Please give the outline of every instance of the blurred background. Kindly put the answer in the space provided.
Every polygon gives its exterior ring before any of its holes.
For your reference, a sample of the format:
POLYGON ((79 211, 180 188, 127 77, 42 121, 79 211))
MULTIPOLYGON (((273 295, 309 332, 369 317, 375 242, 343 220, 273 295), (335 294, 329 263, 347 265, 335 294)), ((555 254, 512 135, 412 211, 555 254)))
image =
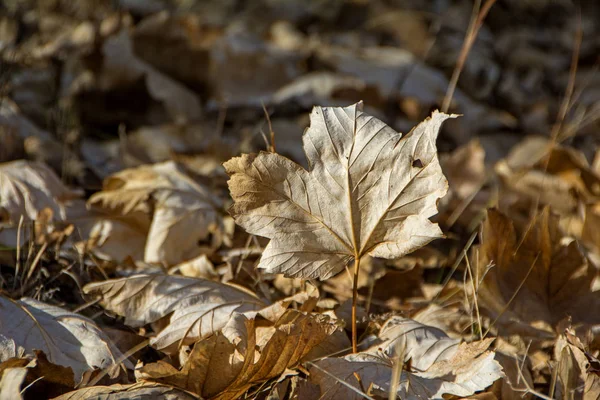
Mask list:
POLYGON ((450 1, 390 0, 210 0, 200 1, 188 0, 3 0, 0 6, 0 99, 0 163, 22 158, 47 162, 69 185, 82 187, 88 194, 100 189, 103 178, 124 168, 173 159, 184 162, 204 174, 222 174, 219 164, 233 155, 267 148, 273 136, 276 150, 304 164, 301 135, 308 123, 308 112, 313 105, 348 105, 363 99, 366 111, 377 116, 403 133, 448 101, 447 110, 464 116, 446 123, 438 143, 441 152, 450 152, 476 138, 489 166, 507 155, 510 149, 527 135, 542 135, 581 150, 591 163, 599 139, 600 77, 597 72, 600 50, 600 3, 593 1, 545 0, 450 1), (462 68, 456 68, 468 33, 475 39, 462 68), (451 96, 447 93, 453 74, 459 79, 451 96))

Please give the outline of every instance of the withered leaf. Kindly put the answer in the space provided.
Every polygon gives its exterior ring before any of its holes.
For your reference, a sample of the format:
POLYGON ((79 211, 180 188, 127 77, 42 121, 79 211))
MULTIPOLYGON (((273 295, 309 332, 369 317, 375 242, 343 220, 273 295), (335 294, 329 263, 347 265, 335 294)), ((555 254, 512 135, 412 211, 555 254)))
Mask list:
POLYGON ((11 224, 17 224, 22 215, 26 221, 36 219, 38 213, 45 208, 50 208, 57 217, 64 214, 64 203, 76 195, 63 184, 60 179, 49 167, 42 163, 19 160, 11 162, 0 164, 0 223, 6 218, 11 224))
POLYGON ((169 386, 148 382, 141 382, 130 385, 123 385, 117 384, 109 386, 96 386, 88 387, 76 390, 55 398, 54 400, 77 400, 100 399, 113 400, 144 399, 146 398, 151 399, 180 400, 193 400, 199 398, 183 390, 169 386))
POLYGON ((430 399, 442 399, 444 394, 467 396, 484 389, 503 376, 501 367, 494 359, 494 353, 488 350, 493 338, 467 344, 450 338, 441 330, 420 324, 409 319, 394 317, 385 323, 380 332, 380 338, 384 341, 361 353, 353 354, 339 358, 327 358, 313 363, 310 369, 310 381, 319 386, 321 399, 359 399, 364 397, 360 394, 360 388, 372 388, 372 394, 387 397, 390 390, 393 370, 399 356, 403 355, 402 363, 411 360, 411 371, 402 371, 396 395, 405 400, 430 399), (355 373, 360 376, 361 386, 357 381, 355 373))
POLYGON ((212 236, 212 242, 208 245, 209 249, 220 245, 223 234, 222 219, 217 210, 221 200, 206 187, 189 176, 181 165, 174 162, 165 162, 160 164, 146 165, 121 171, 104 180, 103 190, 90 197, 89 204, 112 212, 120 216, 129 216, 147 220, 148 228, 144 257, 144 261, 172 265, 200 255, 203 250, 199 245, 200 241, 207 240, 212 236))
POLYGON ((80 315, 27 297, 16 302, 0 295, 0 343, 11 338, 20 352, 31 353, 35 350, 41 350, 46 354, 48 361, 55 364, 72 368, 76 383, 80 381, 84 372, 97 368, 105 368, 115 364, 121 355, 106 334, 92 321, 80 315))
POLYGON ((154 380, 184 388, 200 395, 204 398, 225 399, 236 399, 255 383, 279 376, 288 368, 292 368, 305 358, 314 347, 321 343, 337 330, 337 326, 321 315, 309 314, 294 310, 287 310, 280 318, 271 325, 264 327, 259 325, 255 319, 249 319, 241 314, 236 314, 219 333, 197 343, 181 371, 165 363, 149 364, 136 371, 139 379, 154 380))
POLYGON ((352 260, 368 254, 375 257, 397 258, 442 236, 440 228, 428 219, 437 212, 436 201, 447 192, 447 183, 439 164, 435 141, 443 121, 454 116, 437 112, 403 136, 376 118, 361 112, 362 102, 348 107, 315 107, 311 114, 311 125, 303 135, 304 148, 309 164, 309 171, 279 154, 262 152, 234 158, 223 164, 231 178, 228 183, 235 204, 230 210, 236 221, 250 233, 271 238, 258 266, 272 273, 283 273, 288 276, 325 279, 338 273, 352 260))
POLYGON ((197 340, 208 336, 221 329, 228 321, 234 312, 255 311, 267 306, 252 293, 240 287, 207 280, 170 275, 157 275, 143 274, 129 277, 88 284, 84 288, 84 293, 102 296, 101 304, 108 310, 124 317, 127 325, 137 327, 154 322, 172 313, 169 325, 150 341, 157 348, 166 351, 175 351, 180 341, 185 344, 192 344, 197 340))
POLYGON ((549 208, 544 208, 529 226, 518 229, 510 218, 495 209, 490 209, 481 232, 481 247, 474 252, 477 256, 471 263, 477 267, 478 276, 484 277, 478 291, 480 305, 495 317, 502 313, 502 318, 515 317, 522 321, 536 326, 540 324, 549 324, 551 328, 562 319, 571 316, 574 323, 585 323, 594 324, 599 322, 600 308, 600 298, 597 292, 592 292, 592 286, 596 273, 590 266, 574 240, 565 245, 559 228, 557 216, 552 215, 549 208), (494 265, 486 274, 486 269, 490 264, 494 265))

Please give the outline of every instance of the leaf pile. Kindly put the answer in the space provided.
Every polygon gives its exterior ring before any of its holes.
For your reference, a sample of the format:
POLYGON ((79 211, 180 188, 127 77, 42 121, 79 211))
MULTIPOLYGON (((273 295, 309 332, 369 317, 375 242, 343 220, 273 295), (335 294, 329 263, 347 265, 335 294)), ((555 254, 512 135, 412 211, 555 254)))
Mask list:
POLYGON ((35 2, 18 0, 0 4, 0 399, 393 399, 598 399, 600 395, 600 187, 598 43, 597 5, 593 2, 419 1, 152 1, 35 2), (482 22, 467 58, 461 56, 466 31, 482 22), (444 96, 463 60, 453 98, 444 96))

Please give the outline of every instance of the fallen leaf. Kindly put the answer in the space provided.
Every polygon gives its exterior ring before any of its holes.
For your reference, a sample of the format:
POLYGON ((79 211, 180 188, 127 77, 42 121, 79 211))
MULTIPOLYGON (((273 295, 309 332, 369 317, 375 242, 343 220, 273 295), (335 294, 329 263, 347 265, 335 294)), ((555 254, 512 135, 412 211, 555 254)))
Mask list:
POLYGON ((51 363, 72 368, 75 375, 75 383, 79 382, 84 372, 97 368, 107 368, 115 364, 122 356, 110 340, 94 322, 78 314, 73 313, 58 307, 27 298, 16 301, 0 296, 0 342, 10 337, 18 348, 17 352, 31 353, 35 350, 40 350, 44 352, 51 363))
POLYGON ((443 394, 451 394, 459 396, 467 396, 484 389, 503 376, 500 365, 494 359, 494 353, 487 350, 493 339, 488 339, 468 344, 450 338, 441 330, 401 317, 391 317, 382 327, 379 334, 379 342, 363 352, 339 358, 326 358, 311 364, 309 381, 320 386, 321 398, 328 399, 346 398, 351 399, 359 399, 363 397, 360 393, 360 388, 373 388, 376 395, 387 396, 392 380, 392 371, 400 356, 404 365, 410 361, 410 370, 402 372, 396 395, 403 399, 441 399, 443 394), (357 373, 361 380, 360 386, 356 378, 357 373))
POLYGON ((558 381, 556 396, 562 398, 572 400, 578 399, 587 400, 597 399, 600 394, 600 375, 597 368, 599 364, 598 360, 586 349, 581 341, 576 335, 573 329, 569 327, 564 330, 559 336, 554 345, 554 360, 557 371, 558 381))
POLYGON ((138 327, 154 322, 170 314, 170 323, 151 340, 152 345, 161 350, 168 352, 176 352, 179 344, 191 344, 214 333, 224 327, 235 312, 256 311, 265 307, 265 303, 260 300, 251 292, 242 288, 213 281, 170 275, 136 275, 129 277, 88 284, 84 288, 85 294, 101 296, 101 304, 108 310, 124 317, 126 325, 138 327))
MULTIPOLYGON (((468 344, 460 344, 453 358, 435 363, 427 371, 415 372, 402 371, 396 395, 403 400, 442 399, 444 394, 451 394, 463 397, 484 389, 503 376, 500 365, 493 359, 494 353, 486 350, 489 346, 492 339, 468 344)), ((310 382, 317 384, 320 388, 320 399, 360 399, 364 398, 356 377, 360 377, 362 387, 370 389, 372 395, 387 397, 392 379, 393 361, 370 353, 358 353, 339 358, 327 358, 313 363, 310 369, 310 382)))
POLYGON ((19 368, 8 368, 3 370, 1 375, 0 384, 0 400, 20 400, 24 397, 21 396, 21 387, 24 381, 27 374, 27 369, 21 367, 19 368))
POLYGON ((381 342, 365 351, 374 354, 382 354, 389 359, 393 359, 403 354, 405 363, 411 360, 411 367, 419 371, 425 371, 430 369, 432 365, 438 362, 451 359, 456 353, 461 341, 458 339, 451 339, 446 333, 440 329, 422 324, 411 319, 399 317, 392 317, 386 321, 380 330, 378 337, 381 342))
POLYGON ((149 222, 143 261, 151 263, 161 263, 172 265, 190 259, 219 246, 223 239, 223 222, 218 210, 222 201, 204 185, 187 174, 182 166, 174 162, 159 163, 125 170, 111 176, 104 181, 103 190, 93 195, 89 201, 89 205, 106 210, 121 216, 131 216, 149 222), (210 241, 206 246, 200 246, 201 241, 210 241))
POLYGON ((254 384, 279 376, 287 369, 293 368, 316 346, 337 330, 337 326, 329 322, 325 316, 308 314, 293 310, 288 310, 272 325, 265 328, 260 327, 254 319, 249 319, 239 313, 228 322, 221 332, 197 343, 182 370, 178 372, 173 366, 149 364, 138 370, 138 377, 155 380, 181 387, 199 394, 204 398, 223 399, 237 399, 254 384))
POLYGON ((436 213, 436 201, 446 193, 447 185, 438 161, 435 142, 440 127, 444 120, 454 117, 437 112, 406 135, 402 136, 375 118, 361 112, 362 102, 345 108, 314 108, 311 114, 311 125, 303 137, 305 151, 311 167, 308 171, 280 155, 265 152, 233 158, 224 164, 231 178, 228 183, 235 204, 230 210, 236 221, 249 233, 271 238, 258 266, 272 273, 283 273, 288 276, 326 279, 339 272, 354 259, 358 259, 367 254, 375 257, 397 258, 442 236, 440 228, 427 219, 436 213))
POLYGON ((599 322, 600 308, 600 299, 597 292, 592 292, 591 289, 596 273, 588 264, 575 241, 564 245, 558 223, 558 218, 546 208, 539 213, 527 228, 518 229, 510 218, 494 209, 489 210, 480 235, 481 247, 473 252, 479 255, 470 263, 478 269, 477 274, 484 279, 478 288, 479 304, 491 314, 493 318, 499 318, 503 310, 506 318, 515 317, 521 321, 542 329, 549 324, 551 328, 566 316, 572 317, 574 323, 584 323, 595 324, 599 322), (492 268, 485 272, 490 263, 492 268))
POLYGON ((45 208, 50 208, 55 216, 59 217, 64 214, 64 204, 69 200, 76 197, 75 193, 66 187, 52 170, 42 163, 19 160, 0 165, 0 215, 5 212, 8 217, 8 222, 14 225, 18 224, 21 216, 27 221, 35 220, 39 212, 45 208))
POLYGON ((110 400, 151 399, 178 400, 197 400, 198 397, 183 390, 169 386, 148 382, 140 382, 130 385, 122 385, 118 384, 109 386, 96 386, 88 387, 76 390, 55 398, 52 400, 78 400, 101 399, 110 400))
POLYGON ((498 163, 495 168, 498 175, 508 190, 515 192, 519 195, 518 200, 526 200, 530 203, 538 202, 543 205, 550 205, 552 209, 561 214, 575 213, 578 206, 581 201, 587 204, 598 202, 600 195, 600 176, 589 164, 582 153, 574 149, 555 144, 547 138, 534 136, 525 140, 515 147, 506 158, 498 163))
POLYGON ((104 57, 103 69, 98 79, 100 88, 104 90, 108 90, 128 82, 133 82, 141 78, 145 79, 147 90, 151 97, 163 103, 166 109, 174 121, 185 122, 199 119, 203 113, 200 102, 195 94, 184 86, 140 59, 134 54, 132 39, 124 28, 121 32, 109 38, 103 45, 102 50, 104 57))
MULTIPOLYGON (((0 364, 0 376, 5 369, 23 369, 25 372, 22 382, 22 388, 27 387, 27 398, 51 398, 73 390, 75 386, 73 370, 69 367, 63 367, 52 363, 48 361, 44 353, 36 350, 34 355, 21 358, 11 358, 0 364)), ((0 393, 4 393, 1 386, 0 384, 0 393)))

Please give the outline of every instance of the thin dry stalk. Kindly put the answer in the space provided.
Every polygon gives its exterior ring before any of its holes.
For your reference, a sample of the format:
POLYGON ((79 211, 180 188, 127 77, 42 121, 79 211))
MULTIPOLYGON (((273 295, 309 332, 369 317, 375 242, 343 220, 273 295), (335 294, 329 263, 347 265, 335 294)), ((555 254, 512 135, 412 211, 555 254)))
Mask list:
POLYGON ((94 386, 112 370, 117 366, 123 362, 132 355, 145 347, 149 344, 150 340, 147 339, 133 347, 126 352, 117 360, 116 360, 115 364, 103 369, 96 377, 90 381, 84 386, 89 387, 94 386))
POLYGON ((477 297, 478 292, 475 285, 475 280, 472 273, 472 269, 468 258, 465 253, 464 257, 467 265, 467 270, 471 283, 473 294, 474 309, 475 309, 479 330, 479 337, 481 341, 483 339, 482 334, 483 330, 482 327, 482 323, 480 314, 479 309, 477 297))
MULTIPOLYGON (((319 366, 312 362, 308 362, 306 363, 314 367, 330 377, 335 380, 340 384, 344 386, 353 391, 359 395, 367 399, 374 400, 374 398, 370 396, 366 393, 360 390, 334 375, 329 372, 323 368, 319 367, 319 366)), ((326 393, 325 393, 321 396, 323 397, 326 393)))
POLYGON ((398 386, 400 385, 402 372, 403 371, 404 361, 406 350, 406 342, 403 340, 397 342, 395 352, 397 356, 396 362, 394 364, 392 372, 392 379, 390 385, 389 400, 395 400, 396 398, 398 386))
POLYGON ((539 250, 529 269, 523 280, 522 280, 514 293, 498 315, 492 322, 488 328, 483 336, 484 339, 488 334, 492 328, 499 319, 510 306, 516 297, 527 280, 533 269, 541 253, 539 250))
POLYGON ((13 290, 17 289, 16 288, 17 279, 20 275, 21 263, 21 238, 24 219, 24 215, 21 215, 19 221, 17 232, 17 237, 16 260, 16 266, 15 275, 13 281, 13 290))
MULTIPOLYGON (((574 88, 580 50, 583 35, 580 11, 578 10, 578 24, 576 33, 574 39, 574 45, 571 62, 568 82, 560 109, 555 123, 551 132, 551 136, 549 145, 543 160, 543 165, 542 169, 544 174, 542 178, 542 189, 544 186, 552 149, 556 146, 559 134, 560 134, 566 115, 572 105, 571 100, 574 88)), ((539 192, 532 207, 532 216, 530 222, 527 226, 521 240, 518 244, 515 250, 515 255, 522 244, 525 237, 533 226, 538 211, 541 194, 540 196, 539 192)))
POLYGON ((276 152, 275 143, 275 134, 273 130, 272 125, 269 114, 264 104, 265 103, 262 103, 262 107, 268 124, 269 129, 270 143, 268 141, 268 151, 274 153, 276 152))
POLYGON ((23 295, 29 285, 28 284, 33 275, 34 272, 48 246, 48 242, 45 242, 40 249, 36 255, 27 272, 27 274, 23 282, 22 290, 21 291, 23 295))
POLYGON ((577 29, 575 33, 573 50, 569 74, 569 78, 561 106, 558 113, 557 119, 553 127, 551 134, 552 139, 555 141, 560 133, 567 114, 573 103, 571 102, 574 90, 577 71, 578 67, 578 63, 583 34, 580 9, 578 7, 577 12, 577 29))
POLYGON ((478 0, 474 6, 473 13, 461 51, 455 67, 445 96, 441 108, 444 113, 448 112, 458 80, 463 69, 467 58, 485 18, 496 0, 488 0, 484 5, 479 12, 477 11, 482 1, 478 0))
POLYGON ((444 281, 441 288, 436 295, 432 300, 433 303, 437 302, 440 295, 451 279, 453 275, 462 261, 465 255, 468 250, 472 245, 477 234, 476 230, 472 232, 472 233, 469 239, 462 250, 459 254, 452 267, 451 272, 447 276, 444 281))
POLYGON ((357 306, 358 286, 358 282, 360 263, 360 257, 355 257, 354 267, 353 286, 352 309, 351 308, 352 328, 352 345, 353 353, 357 353, 357 320, 356 322, 357 314, 357 306))

